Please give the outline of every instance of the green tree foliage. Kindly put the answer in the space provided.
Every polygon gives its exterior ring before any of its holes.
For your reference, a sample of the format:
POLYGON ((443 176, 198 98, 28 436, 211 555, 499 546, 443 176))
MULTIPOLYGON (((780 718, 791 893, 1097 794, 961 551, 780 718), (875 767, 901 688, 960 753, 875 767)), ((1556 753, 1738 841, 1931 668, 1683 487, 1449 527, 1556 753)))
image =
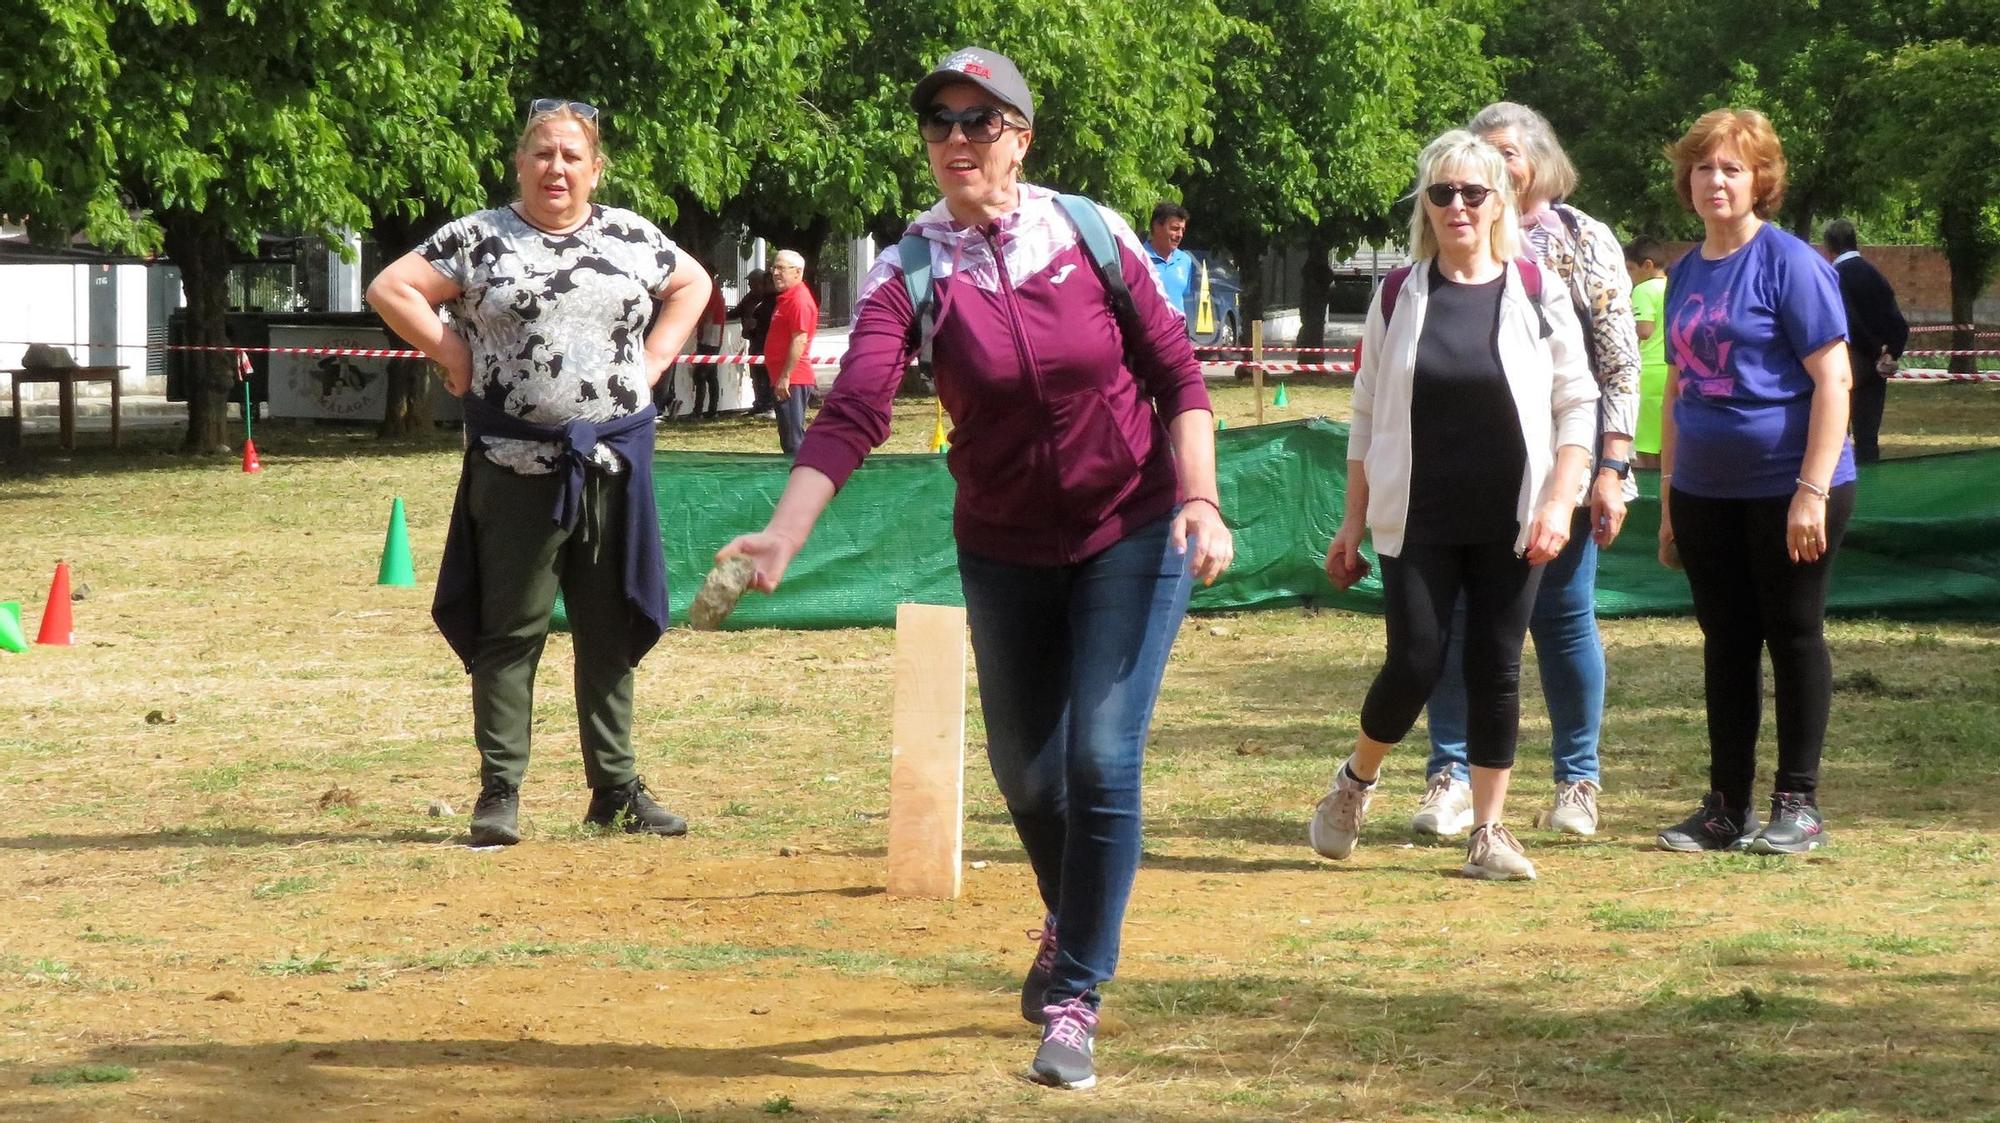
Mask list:
MULTIPOLYGON (((1878 165, 1909 179, 1919 196, 1936 210, 1939 243, 1951 268, 1952 322, 1971 325, 1977 298, 2000 268, 2000 35, 1981 45, 1956 38, 1905 47, 1869 78, 1866 90, 1879 106, 1868 148, 1878 165)), ((1975 370, 1972 357, 1954 358, 1953 370, 1975 370)), ((1959 334, 1955 349, 1972 349, 1970 334, 1959 334)))
POLYGON ((1229 249, 1243 275, 1242 315, 1251 320, 1262 316, 1261 261, 1275 241, 1301 239, 1309 244, 1307 289, 1316 299, 1303 312, 1308 336, 1321 325, 1327 253, 1367 235, 1389 232, 1398 199, 1412 181, 1415 155, 1430 137, 1462 121, 1498 89, 1493 63, 1481 51, 1480 9, 1468 4, 1394 0, 1224 0, 1229 36, 1217 51, 1214 135, 1200 148, 1186 198, 1203 241, 1229 249))
MULTIPOLYGON (((421 3, 410 0, 102 0, 92 3, 45 0, 4 34, 34 43, 14 57, 34 60, 13 82, 4 188, 6 205, 31 212, 42 230, 82 229, 98 243, 142 252, 162 247, 181 269, 196 342, 223 343, 229 254, 253 246, 265 231, 298 230, 329 236, 336 228, 369 228, 373 212, 412 208, 418 199, 464 200, 480 180, 466 132, 478 137, 505 95, 494 66, 518 26, 502 0, 421 3)), ((185 447, 199 452, 227 449, 225 414, 235 371, 225 355, 199 363, 185 447)))

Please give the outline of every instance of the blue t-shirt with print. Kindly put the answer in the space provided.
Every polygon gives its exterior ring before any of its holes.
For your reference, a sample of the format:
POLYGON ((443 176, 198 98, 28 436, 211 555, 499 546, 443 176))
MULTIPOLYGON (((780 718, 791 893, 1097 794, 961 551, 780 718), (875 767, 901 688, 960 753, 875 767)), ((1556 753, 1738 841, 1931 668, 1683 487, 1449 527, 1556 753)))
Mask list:
MULTIPOLYGON (((1665 308, 1668 359, 1683 379, 1673 407, 1676 432, 1673 487, 1691 494, 1715 498, 1768 498, 1793 493, 1805 453, 1814 385, 1801 359, 1848 332, 1836 273, 1811 246, 1766 222, 1745 246, 1717 261, 1704 260, 1698 245, 1670 270, 1665 308)), ((1831 483, 1838 486, 1856 478, 1851 446, 1845 440, 1831 483)))

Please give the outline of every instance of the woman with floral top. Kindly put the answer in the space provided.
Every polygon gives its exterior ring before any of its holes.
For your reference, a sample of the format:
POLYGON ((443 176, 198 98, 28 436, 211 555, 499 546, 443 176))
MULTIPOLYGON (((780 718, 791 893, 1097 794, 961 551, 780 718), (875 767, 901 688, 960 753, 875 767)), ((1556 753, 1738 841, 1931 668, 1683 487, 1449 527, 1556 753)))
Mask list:
POLYGON ((559 586, 575 643, 575 689, 586 777, 593 792, 585 822, 662 835, 684 834, 686 823, 651 800, 631 750, 634 668, 666 627, 666 591, 651 473, 655 411, 650 395, 705 307, 712 284, 656 226, 634 213, 590 202, 604 167, 595 106, 543 98, 534 103, 513 155, 522 193, 515 202, 457 219, 383 271, 369 287, 369 300, 387 324, 442 366, 447 389, 463 399, 469 439, 432 615, 470 673, 482 788, 471 822, 475 845, 519 842, 518 790, 528 762, 534 679, 559 586))

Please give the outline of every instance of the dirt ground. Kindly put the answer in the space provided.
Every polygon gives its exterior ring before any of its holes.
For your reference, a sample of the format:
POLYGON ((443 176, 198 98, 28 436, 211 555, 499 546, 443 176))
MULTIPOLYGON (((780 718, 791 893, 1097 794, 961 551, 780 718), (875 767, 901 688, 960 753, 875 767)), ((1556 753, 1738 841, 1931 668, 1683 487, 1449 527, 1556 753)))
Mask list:
MULTIPOLYGON (((449 442, 386 447, 346 432, 260 428, 261 477, 148 449, 76 457, 0 483, 0 598, 26 601, 31 634, 55 556, 76 566, 78 644, 0 660, 0 1121, 468 1120, 1025 1120, 1750 1121, 2000 1123, 2000 776, 2000 627, 1955 623, 1839 622, 1831 630, 1838 683, 1825 795, 1836 845, 1806 860, 1663 855, 1649 843, 1700 796, 1703 754, 1698 633, 1684 620, 1610 621, 1605 831, 1566 841, 1531 826, 1549 797, 1540 696, 1525 673, 1523 760, 1508 815, 1542 871, 1537 883, 1495 887, 1456 877, 1461 848, 1411 845, 1404 828, 1423 780, 1415 752, 1394 756, 1361 849, 1349 864, 1322 862, 1303 845, 1304 822, 1347 738, 1382 645, 1379 620, 1303 609, 1190 619, 1174 652, 1147 765, 1147 848, 1099 1046, 1100 1087, 1065 1095, 1020 1078, 1037 1040, 1015 1002, 1039 917, 1028 872, 984 765, 976 704, 969 733, 965 894, 953 902, 895 899, 882 893, 893 636, 886 631, 672 633, 641 670, 638 722, 646 777, 694 831, 666 841, 585 832, 565 639, 548 649, 520 847, 481 853, 460 844, 474 786, 464 677, 428 623, 428 592, 372 585, 390 496, 406 498, 420 575, 434 571, 457 453, 449 442)), ((1995 430, 1997 398, 1937 411, 1945 442, 1995 430)))

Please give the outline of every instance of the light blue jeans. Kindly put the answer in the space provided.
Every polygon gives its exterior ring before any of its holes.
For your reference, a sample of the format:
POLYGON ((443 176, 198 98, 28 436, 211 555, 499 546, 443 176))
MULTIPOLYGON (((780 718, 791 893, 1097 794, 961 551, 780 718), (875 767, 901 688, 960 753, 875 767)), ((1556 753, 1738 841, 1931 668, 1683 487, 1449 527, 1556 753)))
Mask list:
MULTIPOLYGON (((1600 781, 1599 745, 1605 696, 1605 660, 1593 606, 1598 549, 1591 535, 1589 507, 1579 507, 1573 518, 1569 542, 1561 554, 1546 565, 1528 628, 1537 652, 1540 677, 1552 727, 1553 776, 1557 782, 1600 781)), ((1461 780, 1467 777, 1466 730, 1468 721, 1462 646, 1465 607, 1462 596, 1453 614, 1444 675, 1428 700, 1428 725, 1432 749, 1425 775, 1432 776, 1449 767, 1461 780)))

